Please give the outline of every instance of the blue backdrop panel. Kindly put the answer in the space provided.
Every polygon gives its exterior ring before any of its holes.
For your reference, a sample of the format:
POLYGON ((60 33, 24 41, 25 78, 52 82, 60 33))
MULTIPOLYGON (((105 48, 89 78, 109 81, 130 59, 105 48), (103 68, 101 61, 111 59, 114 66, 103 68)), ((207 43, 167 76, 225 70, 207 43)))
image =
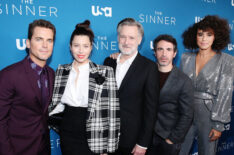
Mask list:
MULTIPOLYGON (((52 1, 42 0, 38 1, 34 0, 0 0, 0 55, 0 70, 9 65, 23 59, 26 55, 25 49, 26 47, 25 40, 27 37, 28 24, 36 19, 45 19, 51 21, 57 28, 56 42, 54 48, 54 52, 48 64, 55 70, 59 64, 69 63, 72 61, 69 49, 69 42, 70 36, 76 24, 82 22, 86 19, 91 20, 91 27, 96 35, 95 39, 93 51, 91 59, 98 64, 102 64, 104 59, 112 53, 118 51, 116 27, 119 21, 127 17, 132 17, 144 25, 145 35, 142 44, 139 49, 141 54, 155 61, 152 49, 152 40, 158 35, 164 33, 171 34, 177 39, 179 52, 174 63, 179 66, 181 54, 187 50, 183 47, 181 35, 186 28, 195 22, 199 21, 206 15, 211 14, 215 14, 227 19, 229 23, 231 31, 231 37, 232 41, 224 51, 234 56, 233 28, 234 22, 234 0, 182 0, 178 1, 172 0, 111 0, 71 0, 67 1, 57 0, 52 1)), ((218 151, 218 155, 229 155, 234 154, 234 120, 231 123, 226 125, 226 130, 219 142, 218 151)), ((59 136, 53 131, 51 131, 51 146, 53 155, 61 155, 59 136)), ((195 144, 191 154, 196 155, 197 148, 195 144)), ((234 117, 232 112, 232 119, 234 117)))

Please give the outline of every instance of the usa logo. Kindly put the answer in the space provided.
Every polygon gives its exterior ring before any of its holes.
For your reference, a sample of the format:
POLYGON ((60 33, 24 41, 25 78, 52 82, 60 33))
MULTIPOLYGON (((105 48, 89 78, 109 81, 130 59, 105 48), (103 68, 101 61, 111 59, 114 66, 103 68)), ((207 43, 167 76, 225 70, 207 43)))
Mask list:
POLYGON ((94 16, 98 16, 103 15, 106 17, 112 17, 112 7, 102 7, 102 8, 99 6, 92 6, 92 13, 94 16))

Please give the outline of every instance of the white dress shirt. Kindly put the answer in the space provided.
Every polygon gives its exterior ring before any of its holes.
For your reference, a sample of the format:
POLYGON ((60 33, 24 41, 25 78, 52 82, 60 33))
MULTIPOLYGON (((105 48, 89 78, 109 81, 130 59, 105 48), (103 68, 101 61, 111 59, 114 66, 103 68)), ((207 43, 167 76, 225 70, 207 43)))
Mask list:
POLYGON ((79 72, 76 71, 74 67, 74 63, 73 62, 72 66, 67 83, 64 93, 61 99, 61 102, 70 106, 77 107, 88 107, 88 100, 89 82, 89 63, 87 63, 81 66, 78 66, 78 68, 79 72))
POLYGON ((70 71, 67 83, 65 89, 64 93, 61 99, 61 103, 58 104, 53 111, 50 112, 49 115, 50 116, 57 113, 64 111, 65 107, 64 103, 65 104, 75 107, 87 107, 88 105, 88 100, 89 82, 89 63, 87 63, 79 67, 78 68, 79 72, 77 72, 73 66, 74 64, 74 62, 73 62, 71 71, 70 71))
POLYGON ((118 58, 117 56, 117 60, 116 75, 116 80, 118 88, 120 88, 120 86, 122 82, 122 81, 126 74, 129 68, 136 57, 138 53, 137 51, 133 56, 126 60, 122 63, 120 63, 120 58, 122 54, 119 54, 118 58))

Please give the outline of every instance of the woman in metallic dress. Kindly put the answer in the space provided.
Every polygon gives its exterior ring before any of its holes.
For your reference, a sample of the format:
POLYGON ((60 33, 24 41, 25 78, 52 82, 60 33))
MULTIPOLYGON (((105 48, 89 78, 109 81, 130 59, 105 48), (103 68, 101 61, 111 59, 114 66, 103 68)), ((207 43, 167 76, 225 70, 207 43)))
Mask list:
POLYGON ((207 15, 204 19, 188 28, 183 34, 183 43, 186 48, 194 51, 185 53, 182 55, 181 68, 192 80, 195 91, 194 96, 194 121, 186 137, 181 149, 180 155, 188 155, 195 136, 197 136, 198 146, 198 155, 215 155, 218 140, 225 129, 224 124, 230 122, 230 116, 232 100, 234 68, 234 57, 221 51, 225 48, 230 41, 230 32, 228 22, 224 19, 220 18, 217 16, 213 16, 207 15))

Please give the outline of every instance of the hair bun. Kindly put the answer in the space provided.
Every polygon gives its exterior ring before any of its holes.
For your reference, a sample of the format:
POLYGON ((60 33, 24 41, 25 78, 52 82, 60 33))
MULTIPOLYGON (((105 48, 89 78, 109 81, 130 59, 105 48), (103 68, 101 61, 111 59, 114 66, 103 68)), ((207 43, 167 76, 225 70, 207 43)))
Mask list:
POLYGON ((85 28, 89 28, 90 22, 89 20, 86 20, 82 23, 80 23, 76 25, 76 29, 78 28, 82 28, 80 27, 85 28))

